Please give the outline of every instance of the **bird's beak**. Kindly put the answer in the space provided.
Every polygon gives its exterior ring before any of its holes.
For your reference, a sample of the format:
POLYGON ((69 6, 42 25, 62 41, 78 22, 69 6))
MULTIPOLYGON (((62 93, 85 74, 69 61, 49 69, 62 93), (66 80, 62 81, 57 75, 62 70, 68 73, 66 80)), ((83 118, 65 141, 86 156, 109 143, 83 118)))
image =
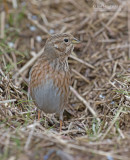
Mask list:
POLYGON ((81 42, 75 38, 72 39, 72 44, 76 44, 81 42))

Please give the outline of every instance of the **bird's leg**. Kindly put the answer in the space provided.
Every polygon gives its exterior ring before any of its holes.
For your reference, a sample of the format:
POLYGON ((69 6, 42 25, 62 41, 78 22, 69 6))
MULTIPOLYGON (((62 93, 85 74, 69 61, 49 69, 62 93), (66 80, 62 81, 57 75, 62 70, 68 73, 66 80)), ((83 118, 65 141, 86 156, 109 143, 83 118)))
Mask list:
POLYGON ((4 7, 7 14, 8 12, 9 9, 8 8, 7 0, 4 0, 4 7))
POLYGON ((41 114, 40 110, 38 110, 38 120, 40 120, 40 114, 41 114))
POLYGON ((60 112, 60 133, 62 130, 63 118, 63 112, 64 111, 60 112))
POLYGON ((62 125, 63 121, 61 119, 60 121, 60 133, 62 130, 62 125))

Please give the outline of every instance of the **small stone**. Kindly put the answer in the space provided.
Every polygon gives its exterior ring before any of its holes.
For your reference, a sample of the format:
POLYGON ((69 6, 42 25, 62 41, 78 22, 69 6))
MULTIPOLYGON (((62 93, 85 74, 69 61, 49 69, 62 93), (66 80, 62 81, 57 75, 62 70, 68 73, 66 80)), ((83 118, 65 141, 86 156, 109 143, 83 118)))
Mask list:
POLYGON ((24 6, 26 5, 26 2, 22 2, 21 5, 24 6))
POLYGON ((109 104, 113 104, 112 105, 116 103, 113 101, 109 104))
POLYGON ((36 31, 36 27, 34 26, 30 26, 30 30, 33 32, 36 31))
POLYGON ((35 20, 37 20, 37 16, 36 15, 32 15, 32 19, 35 20))
POLYGON ((49 32, 50 34, 54 34, 56 32, 52 29, 50 29, 49 32))
POLYGON ((130 96, 125 95, 126 99, 126 100, 130 101, 130 96))
POLYGON ((9 28, 9 24, 6 24, 5 27, 7 30, 9 28))
POLYGON ((110 83, 112 83, 112 85, 115 85, 116 82, 114 81, 110 83))
POLYGON ((37 42, 41 42, 42 41, 42 37, 40 36, 36 36, 36 38, 37 42))
POLYGON ((104 97, 101 93, 99 96, 99 98, 104 99, 105 97, 105 95, 104 97))
POLYGON ((125 105, 130 105, 130 102, 126 101, 125 100, 125 105))
POLYGON ((112 156, 108 155, 107 158, 109 160, 114 160, 112 156))
POLYGON ((14 43, 12 42, 8 42, 8 46, 11 48, 14 48, 14 43))

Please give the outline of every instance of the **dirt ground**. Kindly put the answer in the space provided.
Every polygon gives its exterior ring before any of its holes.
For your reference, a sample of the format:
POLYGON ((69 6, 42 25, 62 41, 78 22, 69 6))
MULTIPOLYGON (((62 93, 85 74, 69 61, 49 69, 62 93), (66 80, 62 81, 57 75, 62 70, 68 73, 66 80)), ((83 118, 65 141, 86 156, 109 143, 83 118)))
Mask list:
POLYGON ((130 42, 130 19, 130 2, 125 0, 69 0, 0 0, 0 160, 129 160, 130 156, 130 42), (69 58, 69 64, 71 72, 71 82, 69 100, 69 105, 64 114, 64 122, 62 132, 59 132, 59 122, 58 118, 51 115, 42 114, 40 121, 38 121, 36 108, 32 101, 28 99, 28 77, 30 69, 43 52, 46 40, 50 35, 57 33, 70 33, 82 42, 76 45, 73 53, 69 58))

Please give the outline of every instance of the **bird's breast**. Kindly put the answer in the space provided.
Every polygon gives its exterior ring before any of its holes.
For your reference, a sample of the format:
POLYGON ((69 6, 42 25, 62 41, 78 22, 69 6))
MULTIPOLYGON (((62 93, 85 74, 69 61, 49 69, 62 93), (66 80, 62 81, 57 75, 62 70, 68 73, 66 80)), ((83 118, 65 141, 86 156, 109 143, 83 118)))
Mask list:
POLYGON ((44 79, 40 85, 36 86, 33 88, 31 88, 31 95, 37 106, 42 110, 47 113, 52 113, 59 112, 61 109, 60 108, 63 103, 64 99, 64 95, 62 92, 62 95, 60 89, 56 86, 54 84, 53 80, 50 79, 45 82, 44 83, 44 79))
POLYGON ((37 66, 31 71, 30 80, 30 93, 32 98, 37 106, 38 107, 42 110, 47 113, 59 113, 64 108, 66 103, 67 103, 68 94, 69 86, 69 73, 63 72, 59 72, 52 69, 46 66, 43 70, 37 68, 37 66), (39 70, 37 71, 36 71, 37 69, 39 70))

